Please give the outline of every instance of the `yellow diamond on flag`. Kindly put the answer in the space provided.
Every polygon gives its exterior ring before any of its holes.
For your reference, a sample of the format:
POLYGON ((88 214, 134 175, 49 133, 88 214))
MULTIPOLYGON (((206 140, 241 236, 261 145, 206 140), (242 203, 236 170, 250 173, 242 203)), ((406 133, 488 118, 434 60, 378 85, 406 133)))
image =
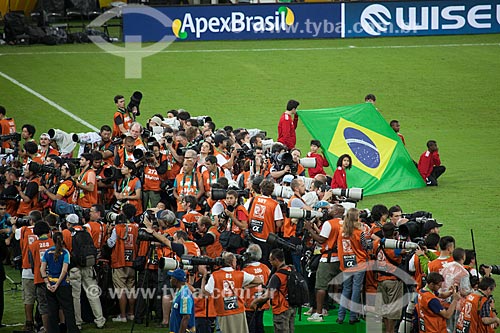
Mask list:
POLYGON ((351 157, 353 166, 358 168, 364 171, 380 180, 391 158, 397 143, 396 141, 387 137, 343 118, 340 118, 336 129, 328 150, 333 154, 337 156, 348 153, 351 157))

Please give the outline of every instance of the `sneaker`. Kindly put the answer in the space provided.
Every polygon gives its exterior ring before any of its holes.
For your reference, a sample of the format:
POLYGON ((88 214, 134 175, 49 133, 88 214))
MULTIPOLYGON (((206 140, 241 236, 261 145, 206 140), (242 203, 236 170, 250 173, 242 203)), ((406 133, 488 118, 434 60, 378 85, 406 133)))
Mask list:
POLYGON ((359 320, 361 319, 357 318, 355 319, 350 319, 349 322, 350 325, 353 325, 361 321, 359 320))
POLYGON ((324 308, 322 310, 322 316, 325 317, 329 315, 328 310, 324 308))
POLYGON ((115 322, 122 322, 126 323, 127 322, 127 318, 126 317, 122 317, 119 315, 116 317, 112 318, 112 321, 115 322))
POLYGON ((135 318, 133 314, 128 314, 127 316, 127 320, 132 321, 134 321, 135 318))
POLYGON ((309 316, 312 315, 312 314, 314 310, 312 307, 310 309, 305 312, 304 313, 305 316, 309 316))
POLYGON ((33 332, 35 331, 34 324, 32 321, 26 321, 25 323, 24 330, 29 332, 33 332))
POLYGON ((323 322, 323 317, 322 315, 315 312, 316 313, 314 313, 308 318, 307 319, 308 321, 317 322, 323 322))

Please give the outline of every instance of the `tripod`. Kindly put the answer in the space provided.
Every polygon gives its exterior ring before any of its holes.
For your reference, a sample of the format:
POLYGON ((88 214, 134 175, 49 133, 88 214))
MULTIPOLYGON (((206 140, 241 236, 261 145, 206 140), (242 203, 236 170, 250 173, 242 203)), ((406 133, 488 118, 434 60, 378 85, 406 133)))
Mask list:
MULTIPOLYGON (((142 306, 142 302, 146 302, 144 306, 146 312, 145 317, 146 327, 149 327, 149 323, 151 318, 150 305, 151 298, 155 296, 149 292, 150 285, 149 287, 150 269, 147 267, 154 262, 156 258, 155 254, 155 250, 156 246, 150 241, 147 252, 146 257, 143 268, 144 272, 143 278, 141 284, 138 295, 137 303, 134 310, 134 317, 137 319, 142 306)), ((131 333, 133 333, 135 326, 137 320, 134 320, 131 327, 131 333)), ((152 290, 156 291, 156 287, 152 290)))

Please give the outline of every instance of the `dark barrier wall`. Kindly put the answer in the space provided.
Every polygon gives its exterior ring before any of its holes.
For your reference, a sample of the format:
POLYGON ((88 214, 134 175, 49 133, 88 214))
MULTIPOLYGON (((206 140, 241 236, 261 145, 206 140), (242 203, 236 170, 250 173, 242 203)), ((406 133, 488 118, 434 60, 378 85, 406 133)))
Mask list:
POLYGON ((167 38, 178 41, 199 40, 244 40, 269 39, 343 38, 389 36, 409 36, 494 33, 500 32, 500 0, 456 0, 458 1, 351 3, 291 4, 236 5, 230 6, 192 6, 148 8, 148 10, 139 10, 133 7, 125 7, 123 14, 125 39, 130 36, 135 37, 128 40, 157 41, 167 38))

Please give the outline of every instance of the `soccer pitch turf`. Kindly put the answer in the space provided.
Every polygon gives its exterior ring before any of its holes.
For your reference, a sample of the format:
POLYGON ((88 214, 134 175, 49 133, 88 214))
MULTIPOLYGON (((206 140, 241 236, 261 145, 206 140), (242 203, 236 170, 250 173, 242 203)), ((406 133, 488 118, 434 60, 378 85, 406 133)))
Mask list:
MULTIPOLYGON (((230 124, 236 127, 259 128, 267 131, 269 136, 276 138, 277 122, 289 98, 299 100, 301 109, 313 109, 358 104, 368 92, 377 95, 377 106, 386 120, 398 119, 410 154, 417 161, 428 139, 438 140, 442 162, 448 168, 437 187, 367 197, 357 205, 362 208, 381 202, 388 206, 400 204, 406 212, 428 210, 444 225, 440 235, 455 235, 459 247, 471 248, 470 229, 474 229, 479 263, 500 264, 498 211, 500 196, 499 176, 500 154, 499 144, 500 112, 498 104, 500 69, 500 34, 486 35, 331 40, 289 40, 210 42, 176 42, 162 52, 143 59, 141 79, 124 79, 124 59, 105 53, 93 44, 52 46, 0 47, 0 102, 15 119, 19 129, 23 123, 33 123, 37 128, 37 136, 49 128, 60 128, 70 132, 88 132, 89 128, 60 111, 65 110, 96 127, 111 123, 114 111, 113 96, 121 93, 128 98, 136 89, 144 93, 139 121, 144 123, 151 115, 182 107, 194 115, 211 115, 218 127, 230 124)), ((298 144, 305 156, 312 138, 299 121, 298 144)))

